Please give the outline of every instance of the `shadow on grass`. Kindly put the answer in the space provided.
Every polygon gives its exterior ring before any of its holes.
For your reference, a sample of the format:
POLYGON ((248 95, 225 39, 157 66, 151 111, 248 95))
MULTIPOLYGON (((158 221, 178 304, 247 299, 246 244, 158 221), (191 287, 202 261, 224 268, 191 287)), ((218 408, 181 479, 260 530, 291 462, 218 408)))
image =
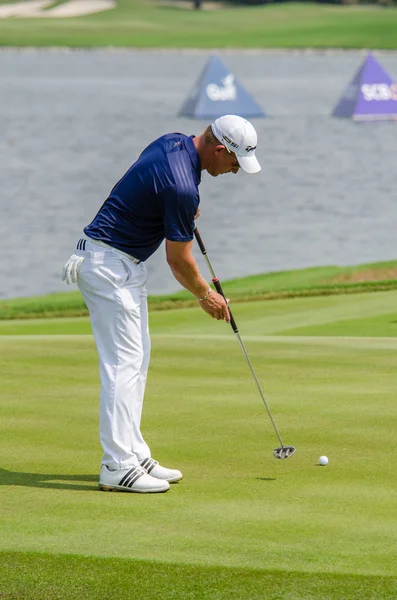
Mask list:
MULTIPOLYGON (((15 472, 0 468, 0 485, 45 488, 65 490, 90 491, 98 491, 98 475, 81 475, 69 474, 65 475, 59 474, 28 473, 24 472, 15 472)), ((256 477, 255 479, 259 481, 276 481, 276 478, 268 477, 256 477)))
POLYGON ((16 472, 0 469, 0 485, 22 486, 27 487, 33 487, 85 491, 97 491, 98 475, 81 475, 69 474, 65 475, 59 474, 46 474, 36 473, 16 472), (85 483, 90 483, 90 485, 85 485, 85 483))

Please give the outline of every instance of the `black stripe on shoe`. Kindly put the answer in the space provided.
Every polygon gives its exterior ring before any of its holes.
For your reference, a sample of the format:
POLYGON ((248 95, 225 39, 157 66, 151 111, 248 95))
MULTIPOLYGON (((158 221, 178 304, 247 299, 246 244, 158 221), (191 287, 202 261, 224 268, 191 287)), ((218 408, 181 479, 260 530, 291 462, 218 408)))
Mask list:
POLYGON ((128 475, 127 473, 127 478, 123 478, 125 479, 123 486, 131 488, 136 481, 145 474, 147 472, 140 467, 135 467, 133 471, 132 472, 130 471, 128 475))
POLYGON ((120 481, 118 485, 120 486, 131 487, 136 481, 138 479, 143 475, 145 474, 145 471, 139 467, 132 467, 124 476, 120 481))
POLYGON ((140 462, 140 465, 147 471, 148 475, 158 463, 159 462, 149 457, 140 462))
POLYGON ((132 477, 132 479, 127 480, 124 485, 130 488, 134 485, 134 483, 144 475, 147 473, 145 472, 139 472, 132 477))

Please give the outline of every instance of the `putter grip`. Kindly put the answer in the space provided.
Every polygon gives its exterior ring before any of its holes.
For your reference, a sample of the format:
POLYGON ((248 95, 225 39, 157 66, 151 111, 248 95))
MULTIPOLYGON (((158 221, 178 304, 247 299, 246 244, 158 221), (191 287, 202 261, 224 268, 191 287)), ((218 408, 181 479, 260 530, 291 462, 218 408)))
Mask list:
POLYGON ((194 233, 195 237, 200 249, 201 252, 204 256, 206 253, 206 249, 204 245, 203 241, 197 228, 195 228, 194 233))
MULTIPOLYGON (((227 301, 220 282, 219 279, 215 278, 212 281, 218 293, 223 296, 226 302, 227 301)), ((231 319, 230 323, 234 332, 234 333, 238 333, 238 328, 229 307, 228 307, 230 318, 231 319)))

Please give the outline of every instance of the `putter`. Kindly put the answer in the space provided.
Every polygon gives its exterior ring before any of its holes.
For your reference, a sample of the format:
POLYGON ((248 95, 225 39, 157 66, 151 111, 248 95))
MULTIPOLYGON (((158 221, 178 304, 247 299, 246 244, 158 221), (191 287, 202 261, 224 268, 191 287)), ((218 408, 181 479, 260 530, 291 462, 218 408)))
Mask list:
MULTIPOLYGON (((281 437, 265 398, 261 388, 252 364, 242 340, 236 323, 229 307, 230 324, 238 340, 239 344, 248 364, 261 397, 281 446, 273 450, 273 455, 278 459, 285 459, 290 457, 296 452, 296 448, 293 446, 285 446, 282 441, 281 437)), ((206 260, 212 279, 212 281, 218 293, 222 295, 226 302, 227 301, 220 282, 216 276, 209 259, 205 246, 197 228, 197 226, 194 231, 195 237, 201 252, 206 260)))

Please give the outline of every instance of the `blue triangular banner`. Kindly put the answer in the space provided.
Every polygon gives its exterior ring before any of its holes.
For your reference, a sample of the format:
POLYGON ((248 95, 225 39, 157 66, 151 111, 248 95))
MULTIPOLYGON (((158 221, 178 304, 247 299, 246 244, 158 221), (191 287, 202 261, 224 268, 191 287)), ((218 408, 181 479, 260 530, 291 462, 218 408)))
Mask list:
POLYGON ((179 113, 180 115, 200 119, 215 119, 226 114, 236 114, 245 118, 260 117, 264 117, 265 113, 248 92, 243 87, 238 81, 234 75, 222 61, 218 56, 211 56, 204 67, 203 71, 188 97, 184 103, 179 113))

